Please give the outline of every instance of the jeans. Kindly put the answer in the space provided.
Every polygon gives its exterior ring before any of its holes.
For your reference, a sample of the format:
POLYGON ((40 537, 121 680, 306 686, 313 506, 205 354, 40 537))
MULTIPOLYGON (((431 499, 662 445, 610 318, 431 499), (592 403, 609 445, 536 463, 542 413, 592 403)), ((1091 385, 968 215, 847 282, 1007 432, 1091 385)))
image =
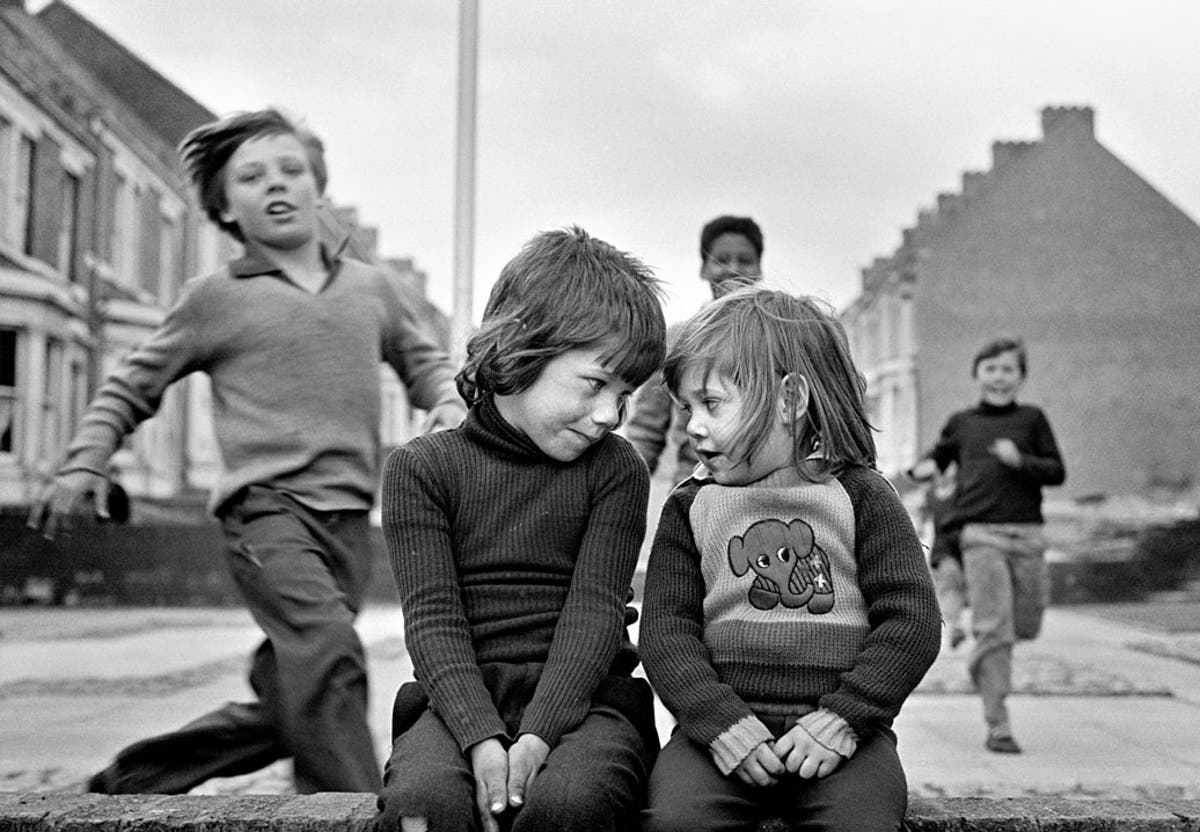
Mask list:
POLYGON ((1011 689, 1012 646, 1019 639, 1033 639, 1040 631, 1048 587, 1044 557, 1044 543, 1040 524, 968 524, 963 528, 961 543, 969 606, 972 610, 972 627, 975 643, 970 660, 970 674, 982 697, 985 721, 992 735, 1010 734, 1009 717, 1005 700, 1011 689))

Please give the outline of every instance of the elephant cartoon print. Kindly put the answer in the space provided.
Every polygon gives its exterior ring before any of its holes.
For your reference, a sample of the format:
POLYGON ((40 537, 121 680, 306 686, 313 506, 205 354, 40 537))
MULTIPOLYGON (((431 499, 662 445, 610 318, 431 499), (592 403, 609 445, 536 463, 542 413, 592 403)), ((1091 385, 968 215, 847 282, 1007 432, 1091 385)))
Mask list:
POLYGON ((769 610, 781 604, 786 608, 806 607, 811 614, 827 614, 834 606, 834 593, 828 556, 816 543, 813 528, 803 520, 795 519, 788 523, 775 519, 765 519, 752 524, 741 537, 734 537, 728 544, 728 560, 734 575, 740 578, 753 568, 756 577, 748 592, 748 600, 756 609, 769 610))

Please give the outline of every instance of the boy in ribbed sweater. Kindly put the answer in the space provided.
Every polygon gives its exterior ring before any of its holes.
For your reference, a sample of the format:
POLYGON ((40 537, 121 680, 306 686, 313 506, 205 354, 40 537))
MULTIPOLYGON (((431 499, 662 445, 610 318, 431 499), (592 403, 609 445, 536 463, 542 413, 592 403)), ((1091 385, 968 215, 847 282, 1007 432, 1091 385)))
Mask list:
POLYGON ((376 832, 490 830, 625 830, 634 825, 656 746, 652 694, 645 680, 630 677, 639 659, 625 631, 636 615, 626 604, 644 531, 649 471, 629 442, 611 433, 623 419, 629 395, 659 366, 665 348, 659 284, 639 261, 576 228, 536 236, 500 273, 457 382, 471 409, 461 428, 416 438, 386 461, 383 489, 384 533, 404 613, 406 642, 416 679, 400 688, 394 712, 393 745, 375 824, 376 832))
POLYGON ((898 829, 906 809, 907 789, 890 724, 939 651, 939 614, 930 576, 913 525, 892 486, 873 469, 875 450, 863 403, 861 377, 852 364, 844 332, 834 316, 815 301, 753 286, 719 299, 687 322, 663 364, 666 384, 689 416, 687 430, 703 468, 674 489, 663 508, 647 572, 641 641, 648 677, 679 725, 653 770, 643 828, 648 831, 746 828, 769 816, 809 829, 864 830, 898 829))

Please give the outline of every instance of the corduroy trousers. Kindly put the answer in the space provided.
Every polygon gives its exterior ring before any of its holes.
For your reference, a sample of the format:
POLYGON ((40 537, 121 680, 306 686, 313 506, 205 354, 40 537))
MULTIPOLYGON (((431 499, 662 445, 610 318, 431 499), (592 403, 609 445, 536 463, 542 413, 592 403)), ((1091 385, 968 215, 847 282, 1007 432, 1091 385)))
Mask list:
MULTIPOLYGON (((646 782, 658 745, 654 730, 653 695, 647 682, 642 678, 610 676, 603 679, 583 722, 562 736, 535 777, 521 809, 508 810, 498 817, 501 829, 513 832, 624 832, 635 829, 638 813, 644 804, 646 782)), ((401 687, 394 713, 394 745, 385 772, 372 832, 397 832, 401 817, 425 818, 430 832, 470 832, 481 828, 476 803, 475 781, 470 761, 415 682, 401 687)), ((540 678, 544 664, 484 664, 484 679, 511 738, 540 678)))

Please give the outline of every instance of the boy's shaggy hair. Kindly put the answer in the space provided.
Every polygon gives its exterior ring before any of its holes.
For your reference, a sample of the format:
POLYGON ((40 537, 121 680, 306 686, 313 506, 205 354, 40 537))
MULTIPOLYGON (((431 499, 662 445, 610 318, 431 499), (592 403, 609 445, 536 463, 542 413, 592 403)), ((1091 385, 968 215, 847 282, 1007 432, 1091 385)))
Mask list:
POLYGON ((461 396, 471 405, 489 395, 511 395, 531 387, 550 360, 572 349, 603 344, 602 364, 630 385, 639 386, 660 366, 666 347, 661 284, 647 267, 634 257, 576 227, 538 234, 504 267, 490 294, 480 330, 468 340, 466 363, 456 379, 461 396))
POLYGON ((983 344, 973 357, 972 368, 972 377, 974 377, 981 362, 995 357, 1005 352, 1012 351, 1016 353, 1018 364, 1022 377, 1027 376, 1027 358, 1026 349, 1022 338, 1014 335, 1003 334, 992 338, 983 344))
POLYGON ((866 381, 853 364, 845 331, 830 307, 813 297, 798 297, 758 285, 739 289, 704 308, 684 324, 668 354, 663 369, 664 380, 672 394, 677 396, 683 375, 689 368, 699 367, 705 379, 714 373, 741 392, 746 420, 740 452, 752 456, 762 448, 775 418, 785 376, 802 377, 808 382, 809 398, 804 412, 797 412, 798 401, 790 398, 794 466, 806 481, 821 482, 853 465, 874 466, 876 451, 864 402, 866 381))
POLYGON ((241 243, 246 241, 237 224, 224 221, 220 215, 227 207, 223 173, 226 164, 239 147, 250 139, 283 134, 295 135, 305 149, 320 193, 324 193, 327 182, 327 173, 323 143, 316 135, 273 108, 258 111, 238 113, 201 126, 188 133, 180 143, 179 152, 185 170, 198 189, 200 202, 210 220, 241 243))

